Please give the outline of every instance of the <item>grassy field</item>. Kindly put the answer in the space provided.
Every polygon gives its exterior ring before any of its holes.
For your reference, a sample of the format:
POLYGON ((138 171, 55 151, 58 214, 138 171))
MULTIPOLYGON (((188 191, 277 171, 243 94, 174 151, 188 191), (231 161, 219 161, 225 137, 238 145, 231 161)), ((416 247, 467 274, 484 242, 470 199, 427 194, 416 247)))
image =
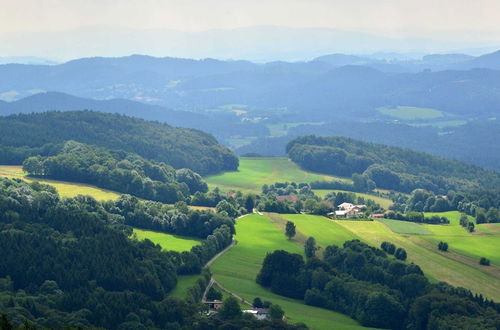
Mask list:
POLYGON ((411 222, 387 219, 377 219, 377 221, 381 222, 391 229, 395 233, 408 235, 412 234, 415 235, 433 235, 433 232, 424 226, 423 225, 411 222))
MULTIPOLYGON (((423 225, 428 229, 433 232, 434 236, 426 237, 425 240, 431 244, 437 245, 441 241, 449 243, 449 250, 456 253, 472 259, 478 261, 481 257, 485 257, 491 260, 492 264, 499 268, 500 264, 500 228, 499 224, 484 224, 478 225, 475 233, 470 233, 465 229, 459 225, 460 212, 456 211, 432 213, 425 213, 426 216, 432 216, 434 215, 447 217, 450 221, 450 225, 423 225)), ((474 218, 468 216, 469 221, 474 221, 474 218)))
POLYGON ((322 216, 299 214, 269 214, 268 216, 275 225, 284 233, 285 231, 285 225, 287 221, 292 221, 296 226, 297 234, 294 239, 299 242, 302 247, 308 237, 314 237, 318 245, 323 248, 329 245, 333 245, 342 246, 344 242, 350 240, 359 238, 355 234, 327 218, 322 216))
MULTIPOLYGON (((358 193, 356 192, 355 194, 362 197, 366 199, 369 199, 374 201, 384 208, 387 209, 393 204, 392 200, 378 196, 368 194, 364 193, 358 193)), ((318 196, 322 198, 328 194, 328 193, 335 192, 335 193, 342 192, 349 192, 347 191, 339 190, 317 189, 313 189, 313 192, 318 196)))
POLYGON ((296 253, 303 254, 302 248, 292 240, 287 240, 284 234, 265 216, 260 216, 255 214, 240 218, 236 225, 236 236, 237 244, 217 260, 211 267, 215 279, 229 290, 251 301, 257 296, 264 300, 268 300, 283 307, 290 322, 303 322, 315 329, 332 329, 332 327, 339 329, 363 329, 358 323, 347 316, 328 310, 305 305, 300 301, 276 295, 258 285, 255 281, 266 253, 281 249, 296 253))
POLYGON ((170 234, 159 232, 134 228, 133 232, 137 237, 140 240, 148 239, 154 243, 160 245, 163 249, 167 250, 171 250, 180 252, 184 251, 188 251, 194 246, 200 244, 200 240, 194 238, 178 236, 170 234))
POLYGON ((210 176, 205 178, 211 189, 218 186, 222 191, 239 190, 246 192, 260 192, 263 184, 272 184, 276 182, 289 182, 306 183, 316 181, 322 181, 341 180, 350 182, 350 179, 340 178, 308 172, 301 169, 294 163, 285 158, 240 158, 239 171, 229 172, 214 176, 210 176))
POLYGON ((374 246, 379 246, 384 241, 388 241, 406 249, 408 253, 408 260, 417 263, 431 279, 447 282, 452 285, 465 287, 473 291, 495 300, 500 300, 500 278, 499 269, 495 267, 485 267, 478 265, 477 260, 471 259, 456 253, 451 248, 449 252, 440 252, 434 244, 430 244, 425 238, 434 238, 437 236, 421 235, 402 236, 392 231, 384 223, 377 221, 370 222, 364 221, 345 221, 340 220, 335 222, 359 237, 364 241, 374 246))
POLYGON ((443 113, 439 110, 428 108, 424 108, 408 106, 398 106, 395 108, 390 108, 386 107, 378 108, 378 110, 381 114, 389 116, 395 118, 403 120, 435 119, 443 117, 443 113))
POLYGON ((38 181, 38 182, 51 185, 55 187, 61 197, 74 197, 78 195, 89 195, 100 201, 117 199, 120 195, 119 193, 99 188, 89 185, 69 182, 50 180, 43 180, 26 177, 22 169, 22 166, 0 166, 0 176, 5 177, 22 179, 29 182, 34 181, 38 181))

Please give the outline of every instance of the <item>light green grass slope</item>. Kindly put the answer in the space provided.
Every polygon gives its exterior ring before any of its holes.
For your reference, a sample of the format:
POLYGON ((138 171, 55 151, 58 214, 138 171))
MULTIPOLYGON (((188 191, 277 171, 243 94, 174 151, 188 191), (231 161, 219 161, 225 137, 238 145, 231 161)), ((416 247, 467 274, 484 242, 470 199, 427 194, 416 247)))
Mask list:
POLYGON ((406 249, 408 256, 408 260, 419 265, 425 273, 433 279, 447 282, 451 285, 465 287, 476 293, 480 293, 487 297, 497 301, 500 300, 500 278, 497 273, 495 268, 489 267, 482 267, 468 259, 459 256, 452 253, 439 252, 437 248, 433 245, 425 244, 425 241, 420 237, 431 237, 429 236, 416 236, 404 237, 393 232, 386 226, 382 223, 377 221, 370 222, 366 221, 343 221, 341 220, 336 222, 359 237, 364 241, 378 248, 383 241, 388 241, 406 249))
POLYGON ((294 163, 285 158, 240 158, 240 163, 238 171, 224 173, 219 175, 211 176, 205 178, 210 188, 219 187, 222 191, 235 190, 239 190, 249 192, 261 192, 261 187, 265 184, 272 184, 276 182, 286 182, 307 183, 315 181, 328 181, 337 180, 350 181, 350 179, 336 177, 308 172, 301 169, 294 163))
MULTIPOLYGON (((426 216, 432 216, 434 215, 447 217, 450 221, 450 225, 423 225, 435 234, 424 239, 431 244, 436 245, 441 241, 449 243, 449 251, 454 252, 477 261, 483 256, 491 260, 493 266, 500 267, 500 230, 494 230, 496 224, 483 224, 476 226, 476 232, 470 233, 464 228, 459 225, 460 212, 456 211, 432 213, 425 213, 426 216)), ((475 220, 472 217, 468 216, 470 222, 475 220)))
POLYGON ((237 244, 217 260, 211 267, 214 278, 226 288, 250 301, 257 297, 280 305, 286 311, 286 316, 290 322, 303 322, 313 329, 363 329, 357 322, 344 315, 328 310, 305 305, 302 301, 287 298, 272 293, 258 285, 255 280, 266 254, 275 250, 280 249, 302 254, 302 248, 292 241, 288 241, 283 233, 264 216, 254 214, 241 218, 236 222, 236 236, 237 244))
POLYGON ((24 180, 29 182, 36 181, 55 187, 61 197, 74 197, 78 195, 89 195, 100 201, 109 200, 115 200, 121 195, 115 192, 95 187, 90 185, 84 184, 51 180, 43 180, 26 177, 26 173, 22 170, 22 166, 0 166, 0 177, 16 178, 24 180))
POLYGON ((163 249, 182 252, 183 251, 188 251, 194 246, 200 244, 200 240, 192 238, 178 236, 170 234, 159 232, 134 228, 133 232, 137 237, 140 240, 148 239, 154 243, 160 245, 163 249))
MULTIPOLYGON (((325 217, 315 215, 297 214, 291 214, 279 215, 271 215, 273 218, 280 217, 284 220, 280 224, 280 229, 284 232, 286 221, 292 221, 296 226, 296 231, 304 235, 305 239, 309 237, 314 237, 318 245, 323 248, 329 245, 333 245, 342 246, 345 241, 359 238, 355 234, 339 225, 339 224, 325 217)), ((321 250, 318 254, 322 254, 321 250)))
POLYGON ((405 234, 410 235, 408 234, 425 235, 433 235, 433 232, 426 227, 420 224, 406 221, 395 220, 389 219, 377 219, 376 221, 382 222, 384 224, 388 227, 394 232, 400 234, 405 234))

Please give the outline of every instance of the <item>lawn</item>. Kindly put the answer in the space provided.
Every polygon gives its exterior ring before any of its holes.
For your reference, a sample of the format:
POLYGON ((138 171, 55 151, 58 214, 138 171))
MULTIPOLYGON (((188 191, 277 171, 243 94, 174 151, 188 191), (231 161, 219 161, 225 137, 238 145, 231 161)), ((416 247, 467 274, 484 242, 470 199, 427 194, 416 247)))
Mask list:
POLYGON ((325 181, 340 180, 350 182, 350 179, 336 177, 308 172, 301 169, 294 163, 286 158, 240 158, 239 171, 227 172, 219 175, 211 176, 205 178, 211 189, 218 187, 223 191, 236 190, 259 193, 263 184, 272 184, 276 182, 285 182, 308 183, 315 181, 325 181))
POLYGON ((257 296, 264 300, 268 300, 281 306, 286 311, 286 316, 290 322, 303 322, 314 329, 332 329, 332 326, 339 329, 363 329, 356 321, 342 314, 327 310, 306 305, 301 301, 280 296, 272 293, 258 285, 255 280, 266 254, 277 249, 282 249, 296 253, 303 254, 303 249, 293 241, 289 241, 285 236, 267 217, 255 214, 238 219, 236 225, 236 236, 237 244, 222 256, 211 266, 211 270, 216 280, 227 289, 241 296, 250 302, 257 296))
POLYGON ((430 119, 434 119, 438 118, 443 117, 443 113, 439 110, 428 108, 424 108, 408 106, 397 106, 396 108, 392 108, 384 107, 377 109, 381 114, 395 118, 403 120, 411 120, 430 119))
MULTIPOLYGON (((393 204, 392 200, 382 197, 364 193, 361 193, 355 192, 356 195, 362 197, 366 199, 369 199, 374 201, 384 208, 387 209, 393 204)), ((349 191, 338 190, 318 189, 313 189, 313 192, 318 196, 322 198, 328 194, 329 193, 333 192, 337 193, 342 192, 344 193, 349 191)))
POLYGON ((189 237, 184 237, 165 233, 135 228, 134 227, 133 232, 137 237, 140 240, 148 239, 154 243, 160 245, 163 249, 167 250, 171 250, 180 252, 184 251, 188 251, 194 246, 200 244, 201 241, 197 239, 189 237))
POLYGON ((22 170, 22 166, 0 166, 0 176, 11 178, 18 178, 29 182, 36 181, 53 186, 55 187, 61 197, 74 197, 78 195, 89 195, 100 201, 111 200, 115 200, 121 195, 115 192, 84 184, 60 181, 32 178, 26 177, 26 173, 22 170))
POLYGON ((498 301, 500 298, 500 277, 497 273, 497 269, 493 267, 480 267, 476 261, 452 252, 439 252, 437 248, 434 244, 429 244, 424 238, 436 236, 416 236, 404 237, 390 230, 386 225, 381 222, 377 221, 370 222, 366 221, 350 221, 340 220, 335 222, 359 237, 364 241, 371 245, 379 247, 383 241, 388 241, 393 243, 399 247, 405 248, 408 254, 408 260, 419 265, 427 276, 433 279, 447 282, 452 285, 465 287, 475 292, 498 301))
POLYGON ((389 219, 378 219, 375 221, 380 221, 388 227, 394 232, 399 234, 408 235, 412 234, 415 235, 433 235, 433 232, 424 226, 420 224, 406 221, 395 220, 389 219))

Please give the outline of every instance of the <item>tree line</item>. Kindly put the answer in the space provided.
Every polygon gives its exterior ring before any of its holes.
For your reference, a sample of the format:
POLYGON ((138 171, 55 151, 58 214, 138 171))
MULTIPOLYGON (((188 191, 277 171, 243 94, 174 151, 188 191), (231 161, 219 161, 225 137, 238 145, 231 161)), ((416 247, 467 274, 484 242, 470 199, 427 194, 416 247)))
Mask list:
POLYGON ((46 157, 36 156, 27 158, 23 163, 23 170, 33 176, 75 182, 88 183, 99 187, 137 196, 143 198, 168 203, 187 200, 192 193, 209 191, 207 185, 200 175, 189 169, 180 169, 176 170, 166 164, 147 160, 135 154, 107 149, 72 141, 67 141, 56 155, 46 157))
MULTIPOLYGON (((416 220, 409 221, 426 222, 421 220, 423 216, 421 212, 442 212, 456 210, 465 214, 475 217, 477 224, 492 222, 490 223, 500 222, 500 191, 479 189, 471 191, 455 191, 451 190, 443 195, 437 195, 430 191, 423 189, 415 189, 409 196, 402 194, 393 194, 391 198, 395 202, 390 208, 395 213, 386 215, 390 218, 405 220, 409 215, 416 220), (406 212, 406 216, 401 214, 406 212)), ((432 217, 428 223, 447 223, 446 219, 439 219, 432 217)), ((469 226, 468 221, 461 224, 465 227, 469 226)))

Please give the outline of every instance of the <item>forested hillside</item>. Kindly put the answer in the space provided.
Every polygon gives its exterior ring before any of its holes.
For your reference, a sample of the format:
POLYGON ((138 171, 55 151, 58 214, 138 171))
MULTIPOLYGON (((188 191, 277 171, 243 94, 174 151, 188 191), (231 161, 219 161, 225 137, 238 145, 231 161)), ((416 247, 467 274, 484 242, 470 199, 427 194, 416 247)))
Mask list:
POLYGON ((54 145, 70 140, 91 144, 117 150, 122 150, 135 153, 147 159, 163 162, 175 168, 188 168, 201 174, 215 173, 227 170, 236 170, 238 166, 238 158, 228 149, 218 144, 216 140, 210 135, 197 130, 181 128, 175 128, 168 125, 114 114, 107 114, 89 111, 72 111, 68 112, 49 112, 45 113, 16 115, 0 118, 0 162, 6 164, 19 164, 27 157, 39 154, 44 155, 50 155, 54 153, 54 145))
POLYGON ((0 183, 0 249, 2 256, 0 267, 0 328, 5 329, 22 326, 29 329, 44 328, 65 328, 148 329, 152 328, 173 329, 226 329, 231 323, 231 328, 306 329, 287 324, 281 320, 265 321, 242 317, 241 312, 213 319, 205 316, 198 302, 210 278, 210 273, 205 270, 184 301, 168 295, 176 285, 178 274, 200 274, 203 264, 231 243, 234 226, 233 219, 222 213, 190 210, 183 206, 173 207, 158 203, 144 202, 126 195, 114 202, 101 203, 86 195, 62 200, 51 186, 12 180, 1 178, 0 183), (141 228, 153 228, 159 231, 203 238, 202 243, 185 252, 165 251, 148 240, 142 241, 131 239, 132 229, 129 225, 141 228))
POLYGON ((449 160, 410 150, 363 142, 343 137, 326 137, 307 136, 293 139, 287 146, 287 152, 292 160, 306 169, 322 173, 346 176, 350 176, 354 174, 362 174, 365 179, 371 181, 379 188, 408 192, 420 187, 438 193, 444 194, 449 190, 456 190, 461 191, 474 189, 479 187, 488 188, 496 188, 500 182, 500 174, 477 167, 456 161, 449 160))

